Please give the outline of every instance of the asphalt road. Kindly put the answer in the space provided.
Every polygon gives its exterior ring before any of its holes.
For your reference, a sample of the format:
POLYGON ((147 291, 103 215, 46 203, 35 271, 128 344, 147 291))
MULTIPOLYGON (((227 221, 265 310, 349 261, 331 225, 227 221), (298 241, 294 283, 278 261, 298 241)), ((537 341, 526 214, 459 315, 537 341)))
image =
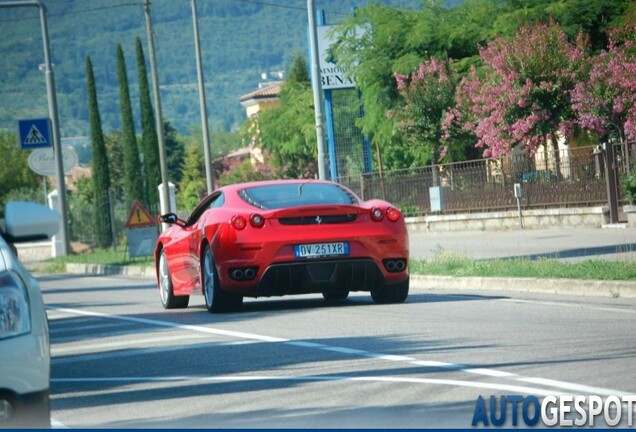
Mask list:
POLYGON ((566 261, 584 260, 588 259, 623 260, 636 261, 636 228, 578 228, 572 229, 563 228, 559 229, 532 229, 501 231, 414 232, 409 234, 411 258, 428 259, 442 252, 454 252, 477 259, 504 259, 522 257, 533 259, 542 258, 555 258, 566 261))
POLYGON ((346 301, 328 305, 318 296, 246 300, 243 311, 235 314, 208 314, 201 297, 194 297, 186 310, 166 311, 161 308, 154 282, 148 278, 90 276, 49 276, 40 278, 49 315, 52 344, 52 415, 55 427, 92 428, 394 428, 470 427, 478 396, 522 394, 540 396, 556 393, 619 395, 636 393, 636 336, 636 299, 616 298, 566 297, 494 292, 471 293, 413 290, 406 303, 397 305, 374 305, 367 293, 354 294, 346 301))

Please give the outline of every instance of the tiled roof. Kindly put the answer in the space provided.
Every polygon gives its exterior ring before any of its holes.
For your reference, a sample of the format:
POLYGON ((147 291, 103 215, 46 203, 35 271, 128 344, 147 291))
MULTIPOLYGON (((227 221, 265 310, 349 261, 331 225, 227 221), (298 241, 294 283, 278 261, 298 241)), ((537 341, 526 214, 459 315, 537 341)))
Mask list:
POLYGON ((241 96, 240 100, 245 101, 251 99, 257 99, 277 97, 279 94, 283 84, 282 82, 278 82, 268 86, 249 93, 241 96))

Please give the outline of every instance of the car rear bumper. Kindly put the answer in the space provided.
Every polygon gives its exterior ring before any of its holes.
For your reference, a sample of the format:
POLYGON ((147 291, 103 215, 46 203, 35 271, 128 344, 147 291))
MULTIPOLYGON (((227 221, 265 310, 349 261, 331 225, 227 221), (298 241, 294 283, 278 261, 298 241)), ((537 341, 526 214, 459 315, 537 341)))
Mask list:
POLYGON ((228 291, 240 293, 244 295, 257 297, 262 296, 274 296, 343 291, 370 291, 385 285, 401 282, 409 277, 408 272, 392 275, 391 279, 386 279, 373 259, 354 259, 340 260, 302 261, 287 262, 273 264, 267 267, 258 281, 254 284, 246 284, 242 286, 227 287, 228 291))

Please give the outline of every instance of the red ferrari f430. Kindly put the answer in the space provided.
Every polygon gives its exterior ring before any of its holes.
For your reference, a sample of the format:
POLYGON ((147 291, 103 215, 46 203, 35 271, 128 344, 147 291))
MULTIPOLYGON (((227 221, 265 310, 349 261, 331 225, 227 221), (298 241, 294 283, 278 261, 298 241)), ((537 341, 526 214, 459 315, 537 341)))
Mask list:
POLYGON ((237 184, 220 188, 203 199, 185 221, 171 213, 159 216, 159 221, 170 225, 158 238, 154 254, 157 278, 162 305, 166 309, 187 307, 191 294, 202 294, 209 312, 227 312, 239 310, 245 297, 278 296, 296 294, 321 293, 326 300, 343 300, 353 291, 368 291, 376 303, 398 303, 406 300, 409 290, 408 258, 409 254, 408 236, 403 216, 397 208, 382 200, 363 201, 350 190, 334 182, 314 180, 276 180, 237 184))

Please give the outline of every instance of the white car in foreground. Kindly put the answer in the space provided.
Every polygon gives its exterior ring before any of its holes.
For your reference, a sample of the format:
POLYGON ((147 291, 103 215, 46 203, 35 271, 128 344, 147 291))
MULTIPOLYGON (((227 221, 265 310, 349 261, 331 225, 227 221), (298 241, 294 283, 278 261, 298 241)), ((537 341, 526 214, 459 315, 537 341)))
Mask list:
POLYGON ((32 203, 12 201, 5 206, 5 230, 0 230, 0 428, 50 428, 50 410, 49 399, 50 377, 50 357, 48 323, 39 284, 17 258, 13 243, 46 239, 55 234, 59 227, 59 214, 42 205, 32 203))

